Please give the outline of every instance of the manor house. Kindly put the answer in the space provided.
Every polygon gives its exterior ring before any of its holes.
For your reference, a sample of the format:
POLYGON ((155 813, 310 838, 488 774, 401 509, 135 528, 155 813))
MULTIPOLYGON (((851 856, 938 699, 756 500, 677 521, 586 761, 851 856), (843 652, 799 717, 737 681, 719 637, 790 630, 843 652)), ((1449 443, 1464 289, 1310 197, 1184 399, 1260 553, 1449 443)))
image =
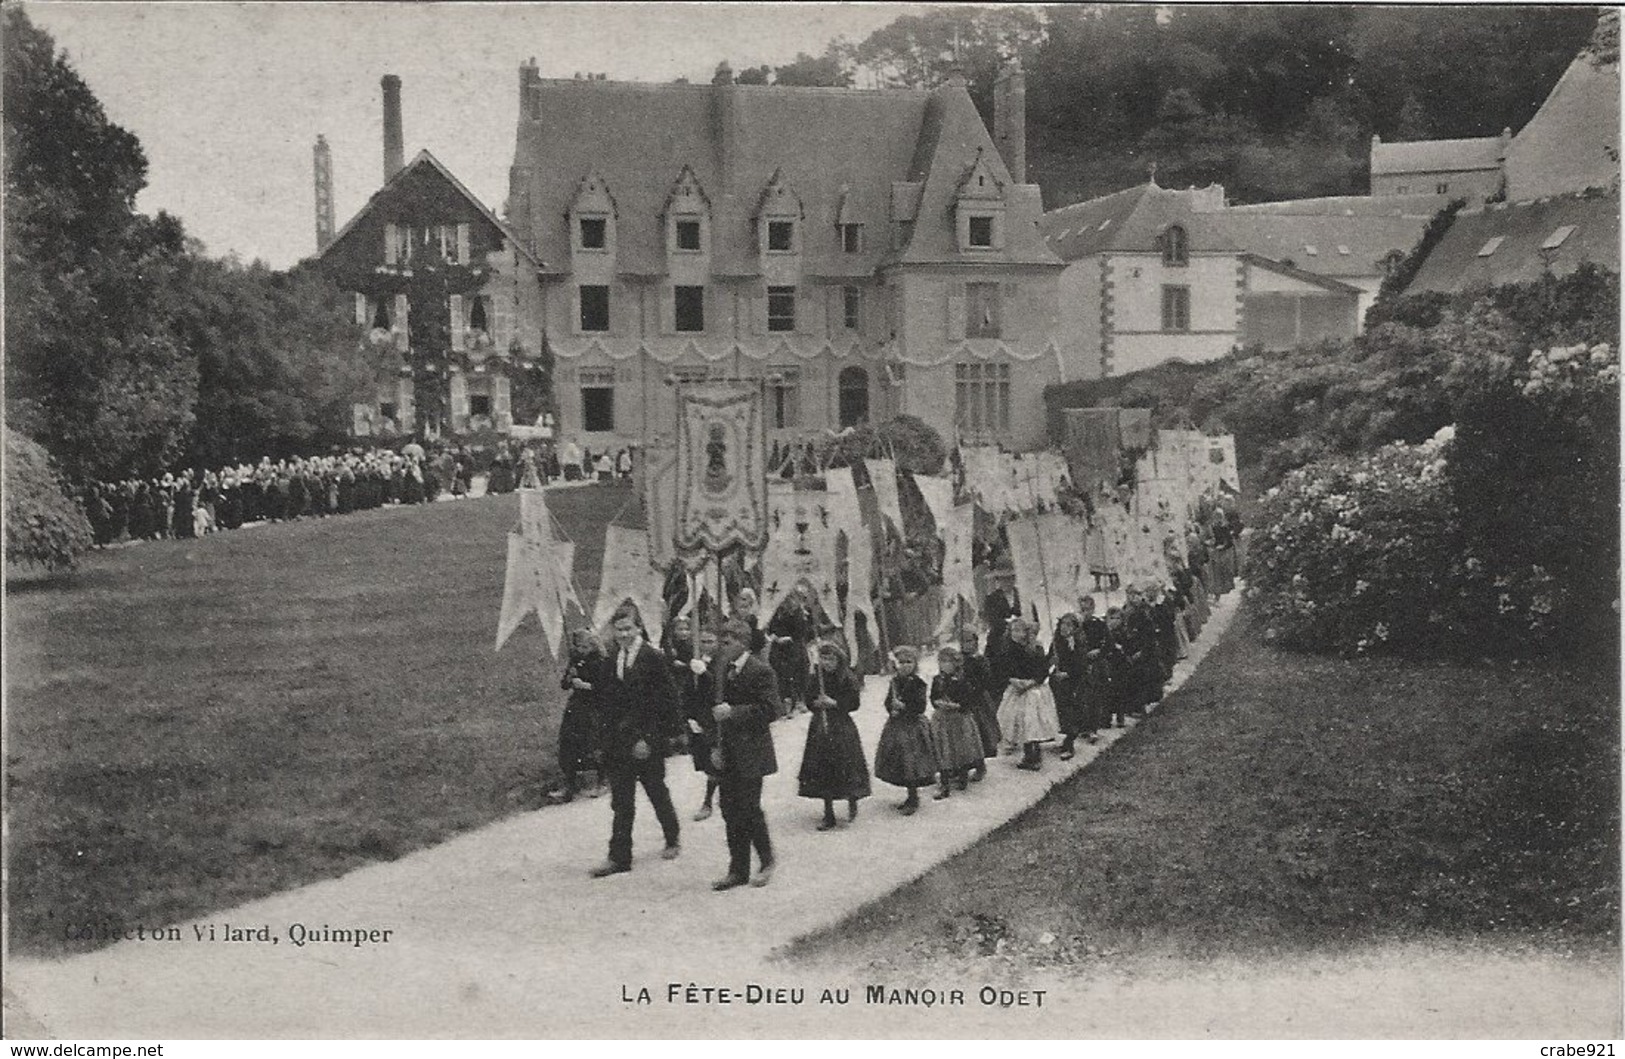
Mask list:
POLYGON ((553 360, 561 435, 596 449, 673 437, 678 385, 712 377, 762 381, 771 440, 790 440, 909 413, 927 421, 946 437, 1032 447, 1044 443, 1044 417, 1034 414, 1044 386, 1077 374, 1062 359, 1057 338, 1057 279, 1064 266, 1039 235, 1040 192, 1025 176, 1023 74, 1015 67, 999 78, 993 134, 989 134, 959 75, 933 91, 741 86, 725 75, 710 86, 545 79, 532 61, 519 69, 519 116, 506 222, 536 265, 541 296, 523 303, 553 360))

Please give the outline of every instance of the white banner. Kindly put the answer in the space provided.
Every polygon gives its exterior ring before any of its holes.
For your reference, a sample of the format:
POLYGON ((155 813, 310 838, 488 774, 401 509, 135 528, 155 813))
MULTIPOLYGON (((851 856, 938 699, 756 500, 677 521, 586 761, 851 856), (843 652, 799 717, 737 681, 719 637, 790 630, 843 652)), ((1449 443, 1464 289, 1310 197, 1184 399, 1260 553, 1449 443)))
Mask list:
POLYGON ((918 489, 933 520, 938 538, 946 540, 947 525, 953 505, 953 485, 949 478, 916 474, 913 478, 914 484, 918 489))
POLYGON ((593 628, 606 628, 614 611, 623 601, 630 599, 638 608, 649 636, 658 636, 664 613, 662 590, 664 581, 649 563, 649 539, 646 531, 611 525, 606 528, 601 578, 592 616, 593 628))
POLYGON ((1056 510, 1038 516, 1040 538, 1044 551, 1045 569, 1056 616, 1073 611, 1086 583, 1092 585, 1092 578, 1088 578, 1084 546, 1087 523, 1056 510))
POLYGON ((892 460, 879 459, 865 460, 865 465, 873 485, 877 504, 882 516, 889 520, 899 535, 903 534, 904 527, 901 509, 895 464, 892 460))
POLYGON ((648 545, 645 550, 652 567, 663 575, 670 567, 675 555, 673 540, 676 511, 676 453, 655 454, 649 451, 642 478, 648 545))
POLYGON ((571 583, 574 544, 529 538, 519 533, 509 533, 503 601, 499 618, 495 648, 499 650, 528 614, 536 613, 550 651, 556 654, 562 648, 565 606, 569 601, 581 606, 571 583))
POLYGON ((975 628, 975 604, 978 598, 972 563, 972 546, 974 530, 974 504, 967 503, 952 508, 944 521, 942 533, 945 548, 942 575, 942 591, 943 607, 936 631, 937 641, 957 643, 960 626, 975 628), (969 619, 961 623, 961 612, 969 619))
POLYGON ((830 493, 823 490, 797 489, 789 482, 769 482, 769 539, 761 559, 762 579, 761 614, 771 616, 796 584, 805 583, 811 586, 828 615, 838 614, 836 586, 836 520, 831 508, 830 493))
MULTIPOLYGON (((872 610, 873 558, 869 530, 863 523, 852 472, 849 468, 832 468, 826 473, 827 501, 831 516, 831 529, 844 532, 847 540, 848 588, 843 626, 849 648, 856 652, 856 617, 861 611, 872 636, 877 634, 872 610)), ((831 617, 835 618, 837 611, 831 609, 831 617)))
POLYGON ((1060 603, 1047 589, 1045 556, 1038 518, 1022 517, 1010 521, 1006 526, 1018 593, 1023 603, 1025 617, 1036 611, 1040 637, 1045 644, 1049 642, 1056 616, 1064 611, 1056 610, 1055 605, 1060 603))

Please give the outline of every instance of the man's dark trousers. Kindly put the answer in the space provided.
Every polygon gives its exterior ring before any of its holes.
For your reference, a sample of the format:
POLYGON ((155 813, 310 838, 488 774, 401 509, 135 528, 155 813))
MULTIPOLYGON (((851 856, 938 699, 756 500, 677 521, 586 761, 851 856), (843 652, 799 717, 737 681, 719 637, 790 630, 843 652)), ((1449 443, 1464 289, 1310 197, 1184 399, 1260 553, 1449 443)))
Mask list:
POLYGON ((729 852, 729 876, 739 879, 749 878, 751 871, 751 852, 754 847, 763 865, 771 865, 774 859, 771 843, 761 803, 764 777, 742 777, 725 774, 721 778, 719 798, 729 852))
MULTIPOLYGON (((677 845, 680 833, 678 818, 665 779, 665 759, 658 752, 651 752, 650 756, 642 761, 630 760, 619 762, 610 770, 611 806, 613 814, 612 831, 609 848, 609 860, 617 865, 631 866, 633 841, 632 835, 636 808, 636 788, 641 783, 660 824, 668 846, 677 845)), ((757 784, 759 814, 760 780, 757 784)))

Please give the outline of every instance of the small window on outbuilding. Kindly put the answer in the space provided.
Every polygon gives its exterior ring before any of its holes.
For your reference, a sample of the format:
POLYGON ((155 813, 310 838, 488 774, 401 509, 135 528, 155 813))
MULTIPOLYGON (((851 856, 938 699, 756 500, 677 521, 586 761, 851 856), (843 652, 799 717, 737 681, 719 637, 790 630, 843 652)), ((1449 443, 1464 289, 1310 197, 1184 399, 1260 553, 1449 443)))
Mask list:
POLYGON ((1479 257, 1488 257, 1494 254, 1503 242, 1505 237, 1503 236, 1494 236, 1485 242, 1476 255, 1479 257))
POLYGON ((1186 231, 1182 226, 1174 225, 1164 231, 1162 241, 1162 257, 1165 266, 1182 267, 1189 264, 1188 239, 1186 231))
POLYGON ((1541 245, 1541 249, 1549 250, 1559 248, 1576 229, 1575 225, 1567 225, 1556 228, 1551 234, 1541 245))

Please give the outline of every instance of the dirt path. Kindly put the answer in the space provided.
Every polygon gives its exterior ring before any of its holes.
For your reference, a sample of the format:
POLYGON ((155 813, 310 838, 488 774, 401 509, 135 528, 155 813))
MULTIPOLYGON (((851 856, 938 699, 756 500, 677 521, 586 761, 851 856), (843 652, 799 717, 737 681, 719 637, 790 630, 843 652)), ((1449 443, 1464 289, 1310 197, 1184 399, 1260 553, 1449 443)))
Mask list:
MULTIPOLYGON (((178 940, 127 940, 95 953, 51 961, 12 960, 7 973, 7 1024, 61 1037, 229 1038, 897 1035, 1274 1036, 1376 1035, 1427 1036, 1431 1009, 1526 1018, 1513 1026, 1551 1034, 1575 1011, 1594 1010, 1598 988, 1617 1000, 1618 984, 1584 961, 1536 967, 1551 986, 1530 990, 1529 969, 1398 955, 1405 966, 1430 969, 1411 989, 1388 955, 1316 966, 1243 967, 1051 983, 1045 1007, 983 1007, 975 990, 1007 975, 964 984, 964 1006, 900 1007, 864 1003, 866 981, 849 970, 789 965, 772 958, 774 950, 915 878, 1029 807, 1124 733, 1115 732, 1067 764, 1050 755, 1039 775, 1017 771, 1011 756, 994 763, 987 781, 907 819, 891 811, 899 793, 879 785, 854 826, 819 834, 817 804, 794 796, 807 718, 774 726, 781 772, 769 781, 764 801, 781 864, 772 886, 714 894, 708 885, 726 866, 721 817, 690 824, 702 786, 683 758, 671 759, 672 787, 684 820, 684 853, 676 862, 658 860, 659 832, 646 803, 639 806, 636 870, 607 880, 590 880, 585 869, 602 859, 610 821, 607 798, 523 814, 425 851, 180 925, 178 940), (688 984, 744 991, 751 984, 803 989, 801 1004, 685 1002, 688 984), (296 940, 294 924, 390 933, 363 944, 296 940), (847 1005, 819 1004, 824 988, 851 990, 847 1005), (227 942, 228 927, 275 938, 227 942), (1459 989, 1436 982, 1435 970, 1447 971, 1459 989), (653 1003, 635 1003, 644 988, 653 1003)), ((870 679, 858 717, 866 747, 874 747, 883 718, 884 682, 870 679)), ((1231 595, 1175 678, 1181 683, 1229 622, 1236 601, 1231 595)), ((1569 1035, 1605 1032, 1593 1022, 1569 1028, 1569 1035)))

